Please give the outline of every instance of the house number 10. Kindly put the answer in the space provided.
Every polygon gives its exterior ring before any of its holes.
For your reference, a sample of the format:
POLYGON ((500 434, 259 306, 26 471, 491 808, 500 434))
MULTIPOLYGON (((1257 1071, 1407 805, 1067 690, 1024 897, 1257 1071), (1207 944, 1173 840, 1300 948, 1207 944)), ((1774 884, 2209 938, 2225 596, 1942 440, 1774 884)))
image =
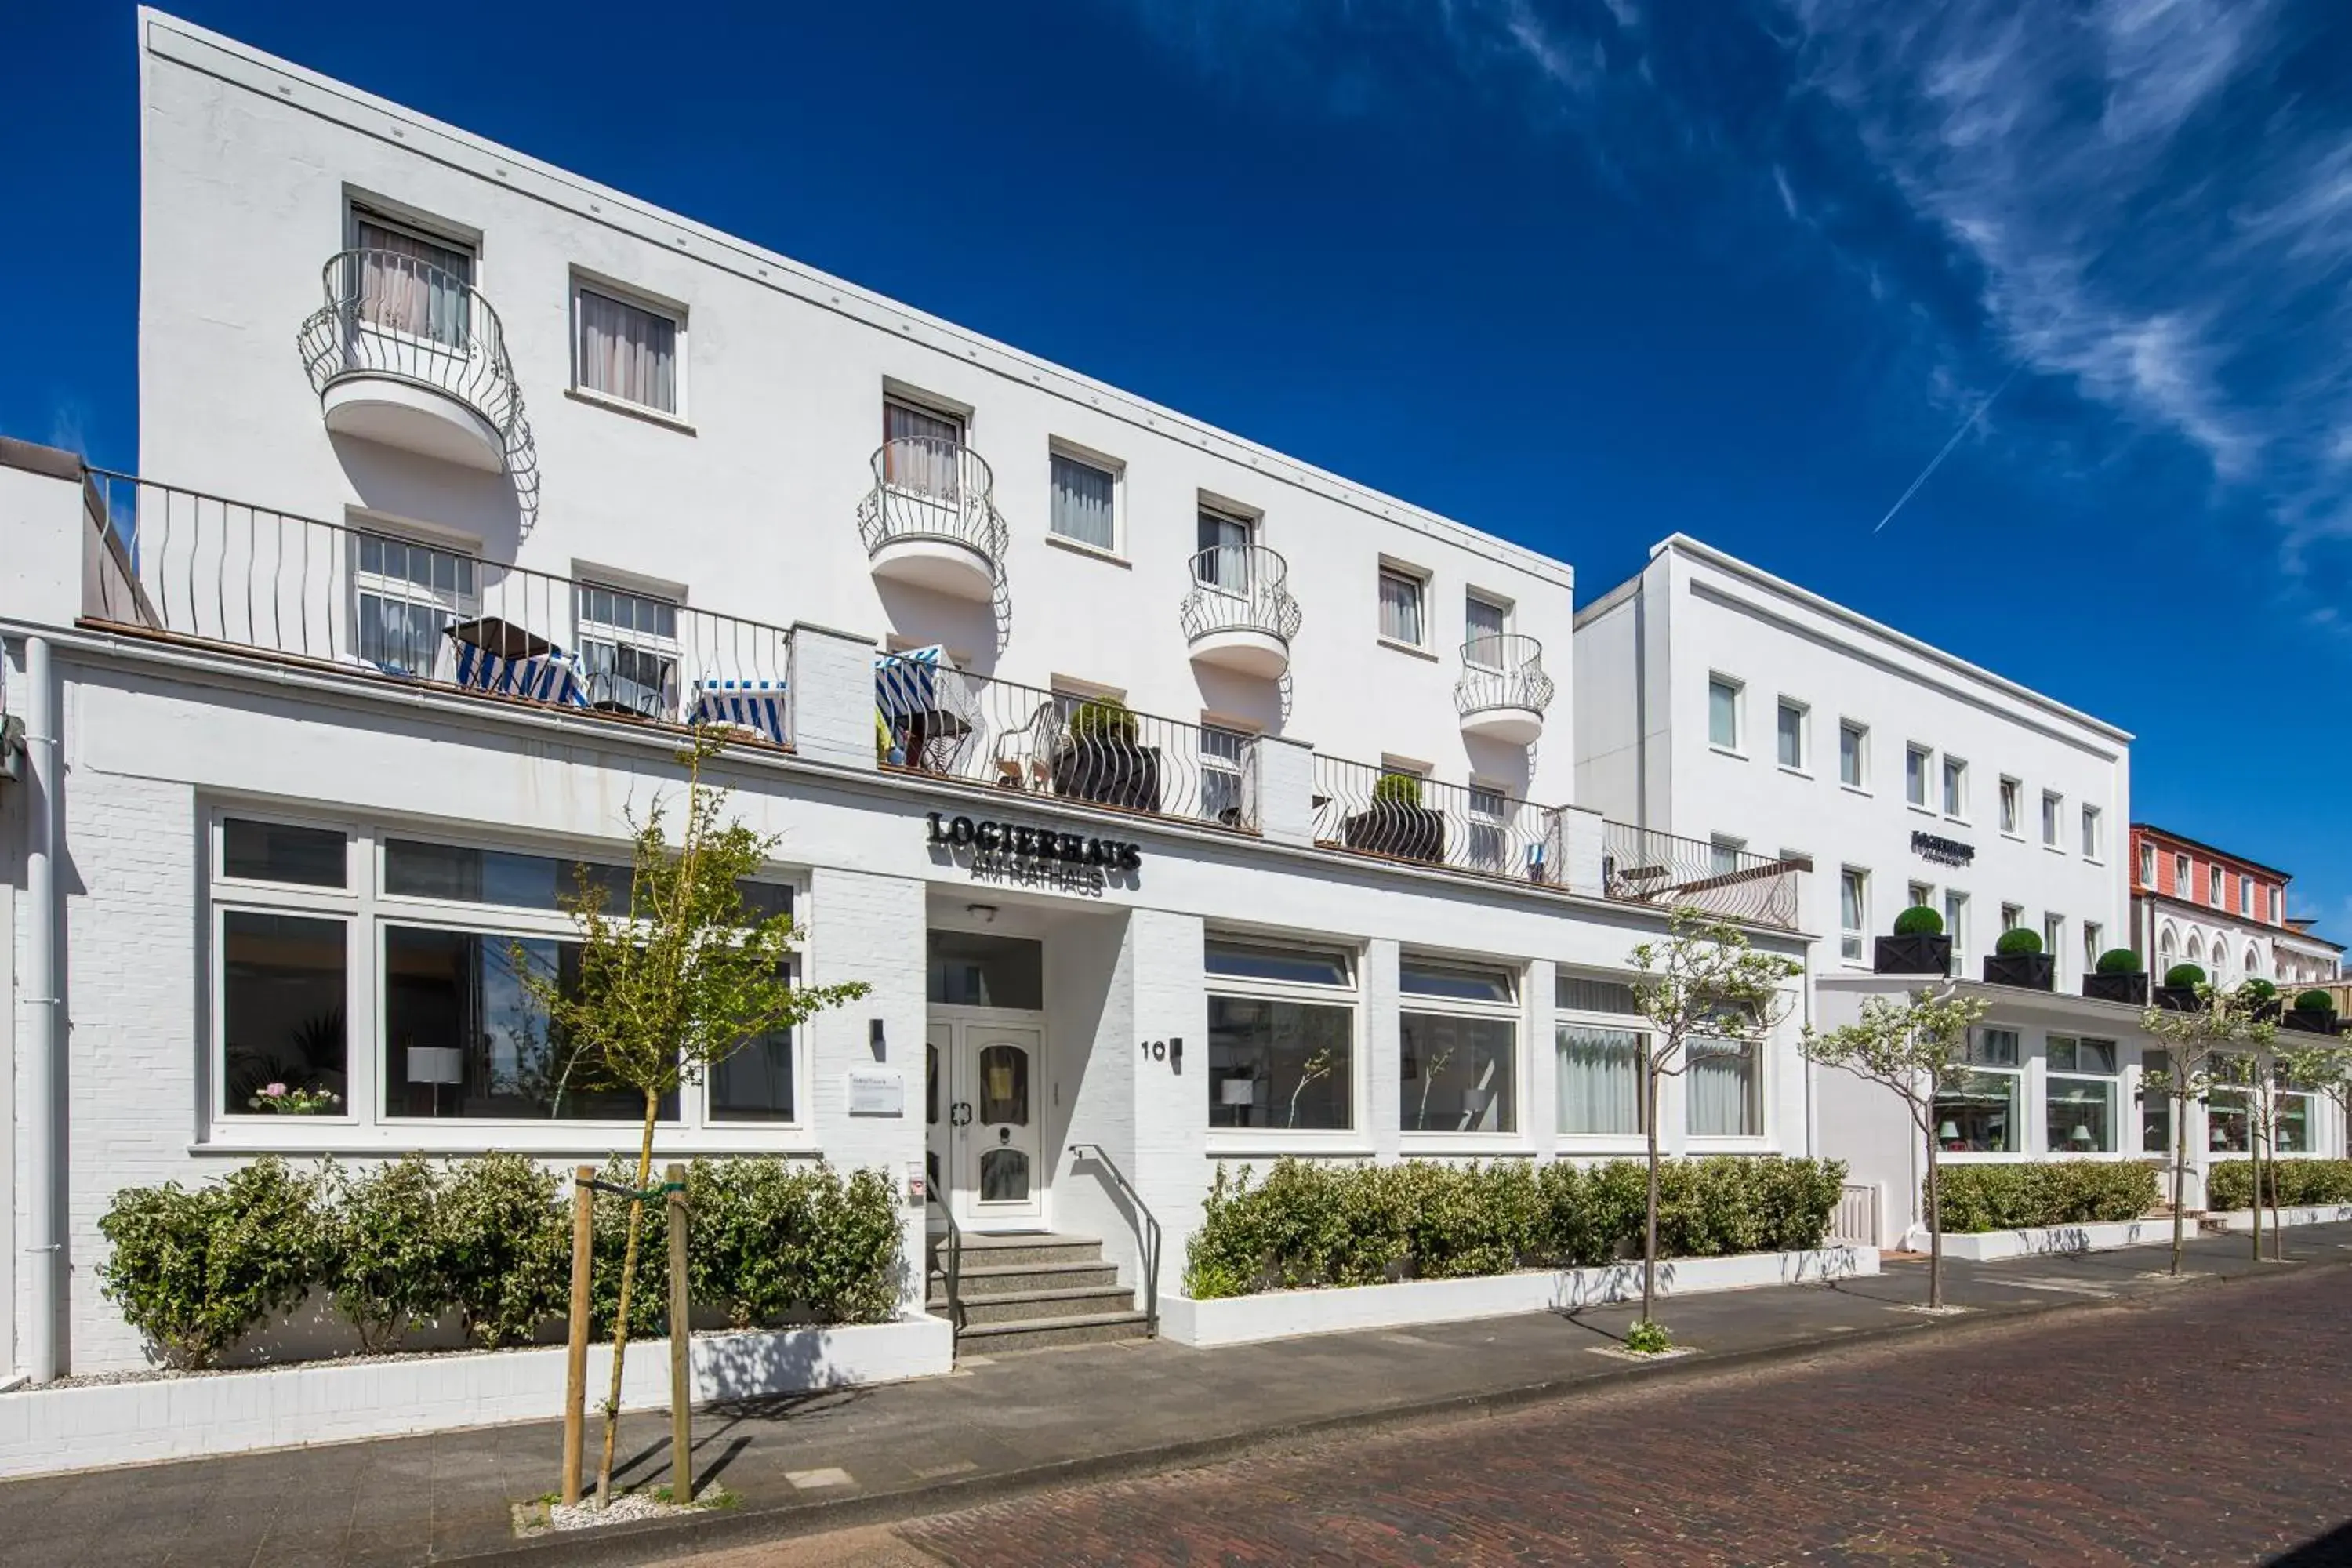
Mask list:
POLYGON ((1181 1065, 1183 1043, 1181 1037, 1171 1037, 1164 1040, 1152 1040, 1141 1042, 1139 1047, 1143 1056, 1154 1061, 1165 1060, 1171 1062, 1172 1070, 1181 1070, 1181 1065))

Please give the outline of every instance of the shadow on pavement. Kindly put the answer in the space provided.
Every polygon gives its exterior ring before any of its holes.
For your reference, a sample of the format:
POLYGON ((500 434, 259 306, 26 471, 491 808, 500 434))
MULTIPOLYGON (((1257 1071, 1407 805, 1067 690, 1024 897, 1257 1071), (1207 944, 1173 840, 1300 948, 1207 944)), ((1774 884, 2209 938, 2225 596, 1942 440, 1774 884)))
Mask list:
POLYGON ((2286 1552, 2268 1560, 2269 1568, 2342 1568, 2352 1563, 2352 1522, 2340 1526, 2286 1552))

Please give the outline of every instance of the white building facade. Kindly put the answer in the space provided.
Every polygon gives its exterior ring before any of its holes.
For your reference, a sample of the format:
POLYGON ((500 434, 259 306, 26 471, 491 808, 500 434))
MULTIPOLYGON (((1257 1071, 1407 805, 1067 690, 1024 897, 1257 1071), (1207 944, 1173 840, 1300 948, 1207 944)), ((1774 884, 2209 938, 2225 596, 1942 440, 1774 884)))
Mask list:
MULTIPOLYGON (((1575 803, 1572 574, 1557 563, 153 12, 142 14, 141 470, 87 474, 61 454, 0 449, 5 711, 23 728, 14 782, 0 784, 0 938, 16 956, 3 1027, 13 1186, 0 1253, 15 1365, 37 1379, 139 1364, 138 1339, 102 1300, 97 1220, 120 1188, 205 1180, 267 1152, 349 1162, 515 1149, 553 1163, 633 1149, 635 1107, 580 1091, 558 1070, 517 963, 562 971, 575 868, 625 863, 630 815, 676 788, 679 737, 694 722, 730 725, 730 810, 775 841, 750 894, 805 927, 803 978, 865 982, 866 1001, 755 1045, 664 1109, 661 1156, 774 1153, 903 1173, 910 1310, 920 1305, 928 1201, 970 1232, 1078 1231, 1099 1238, 1141 1306, 1148 1215, 1171 1289, 1218 1162, 1331 1158, 1557 1159, 1640 1150, 1627 952, 1714 867, 1706 847, 1644 837, 1575 803), (1706 872, 1629 885, 1603 873, 1610 847, 1706 872), (322 1113, 286 1115, 268 1085, 334 1096, 322 1113)), ((1776 1037, 1669 1081, 1658 1107, 1675 1153, 1811 1152, 1813 1118, 1793 984, 1776 1037)), ((1801 956, 1793 872, 1741 857, 1732 914, 1763 946, 1801 956)))

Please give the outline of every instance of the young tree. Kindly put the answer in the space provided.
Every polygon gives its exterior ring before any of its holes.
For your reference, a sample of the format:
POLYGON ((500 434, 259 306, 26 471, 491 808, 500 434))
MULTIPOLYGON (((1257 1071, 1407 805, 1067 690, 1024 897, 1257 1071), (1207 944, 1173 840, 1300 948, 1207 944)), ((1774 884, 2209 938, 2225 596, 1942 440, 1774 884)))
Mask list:
POLYGON ((2152 1082, 2144 1072, 2141 1095, 2160 1094, 2169 1101, 2174 1145, 2172 1194, 2173 1227, 2170 1270, 2176 1276, 2182 1272, 2187 1168, 2187 1107, 2207 1099, 2214 1084, 2217 1059, 2250 1047, 2267 1048, 2276 1026, 2259 1018, 2257 999, 2242 993, 2224 992, 2201 982, 2196 987, 2199 1007, 2185 1011, 2152 1006, 2143 1014, 2142 1027, 2147 1034, 2165 1043, 2166 1070, 2162 1079, 2152 1082))
POLYGON ((1801 973, 1801 963, 1781 955, 1756 952, 1739 927, 1687 907, 1674 910, 1665 941, 1639 942, 1631 952, 1635 1001, 1653 1031, 1643 1066, 1647 1169, 1642 1325, 1654 1325, 1660 1186, 1658 1100, 1663 1079, 1684 1074, 1694 1045, 1749 1051, 1762 1072, 1762 1051, 1783 1010, 1783 983, 1801 973))
POLYGON ((1883 996, 1866 998, 1858 1022, 1819 1035, 1807 1028, 1801 1047, 1811 1060, 1846 1071, 1886 1089, 1903 1101, 1927 1150, 1927 1205, 1931 1242, 1929 1309, 1942 1309, 1939 1142, 1936 1135, 1936 1104, 1942 1091, 1962 1086, 1970 1075, 1966 1048, 1969 1031, 1989 1011, 1984 1000, 1955 997, 1948 987, 1943 993, 1922 989, 1905 1003, 1883 996))
POLYGON ((2276 1156, 2285 1121, 2288 1094, 2318 1092, 2336 1096, 2344 1082, 2347 1058, 2342 1047, 2328 1045, 2281 1049, 2273 1048, 2216 1058, 2215 1084, 2242 1100, 2247 1119, 2249 1152, 2254 1181, 2251 1201, 2256 1259, 2260 1258, 2261 1215, 2265 1205, 2270 1210, 2273 1259, 2285 1258, 2276 1156))
POLYGON ((583 872, 577 894, 562 900, 581 935, 576 983, 569 985, 516 949, 515 965, 572 1062, 571 1076, 589 1086, 632 1088, 642 1096, 643 1118, 634 1195, 630 1203, 597 1486, 599 1502, 608 1501, 643 1207, 659 1106, 665 1097, 703 1076, 759 1036, 800 1025, 818 1013, 868 994, 864 982, 818 986, 791 984, 786 965, 795 948, 795 927, 788 913, 761 919, 746 903, 740 883, 759 870, 773 843, 738 821, 721 821, 726 792, 703 783, 704 768, 723 748, 714 732, 700 730, 677 759, 688 772, 677 843, 670 842, 670 802, 657 795, 635 826, 633 866, 626 912, 606 910, 607 890, 583 872))

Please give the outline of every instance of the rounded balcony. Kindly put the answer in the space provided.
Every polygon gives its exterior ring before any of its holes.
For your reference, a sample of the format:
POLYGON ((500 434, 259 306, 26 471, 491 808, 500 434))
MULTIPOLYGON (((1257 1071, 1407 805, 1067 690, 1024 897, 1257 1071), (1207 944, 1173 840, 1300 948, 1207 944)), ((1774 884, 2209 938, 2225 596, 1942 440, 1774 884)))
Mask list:
POLYGON ((1286 563, 1279 553, 1260 545, 1231 544, 1202 550, 1191 559, 1192 585, 1181 607, 1181 618, 1194 662, 1267 679, 1279 679, 1287 668, 1290 643, 1301 623, 1301 610, 1286 587, 1286 563))
POLYGON ((1511 745, 1525 746, 1539 740, 1556 686, 1542 668, 1542 649, 1538 639, 1511 633, 1474 637, 1461 650, 1463 670, 1454 689, 1462 732, 1511 745))
POLYGON ((956 441, 936 437, 901 437, 886 441, 872 457, 873 487, 858 508, 858 525, 875 574, 961 598, 990 602, 1000 579, 1009 531, 992 501, 992 472, 981 456, 956 441))
POLYGON ((331 257, 323 270, 324 304, 304 322, 297 337, 299 350, 329 430, 491 473, 503 471, 523 408, 498 315, 469 281, 416 257, 384 249, 352 249, 331 257))

